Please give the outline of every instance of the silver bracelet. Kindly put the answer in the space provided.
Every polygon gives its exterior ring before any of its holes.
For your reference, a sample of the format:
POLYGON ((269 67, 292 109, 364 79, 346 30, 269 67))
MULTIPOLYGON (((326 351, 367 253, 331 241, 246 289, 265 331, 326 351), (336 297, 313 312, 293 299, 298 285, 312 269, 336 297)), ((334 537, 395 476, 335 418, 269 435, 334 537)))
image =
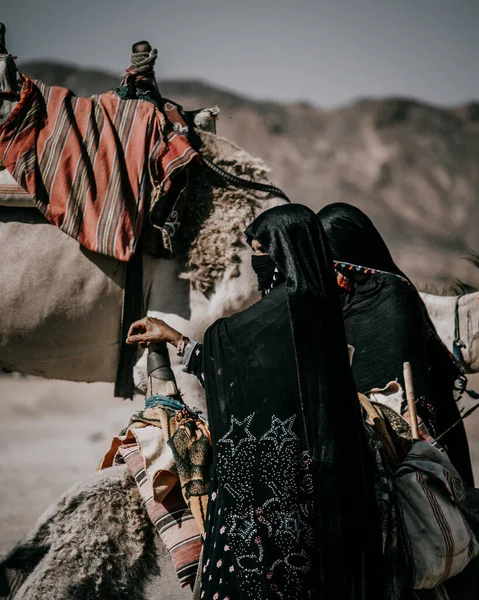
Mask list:
POLYGON ((190 339, 185 348, 185 353, 183 358, 182 371, 186 373, 191 373, 188 368, 194 352, 198 352, 197 349, 201 344, 198 342, 190 339))
POLYGON ((177 356, 182 357, 184 356, 186 345, 186 337, 182 335, 179 342, 177 346, 177 356))

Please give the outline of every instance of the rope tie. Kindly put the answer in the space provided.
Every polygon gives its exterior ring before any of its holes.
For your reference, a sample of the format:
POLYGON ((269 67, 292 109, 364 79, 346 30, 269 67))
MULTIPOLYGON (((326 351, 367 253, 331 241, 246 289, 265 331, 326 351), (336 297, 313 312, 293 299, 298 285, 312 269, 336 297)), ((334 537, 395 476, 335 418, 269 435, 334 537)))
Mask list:
POLYGON ((250 180, 246 180, 240 177, 226 171, 207 158, 203 155, 200 156, 205 166, 218 175, 231 186, 238 188, 243 188, 257 190, 285 199, 289 204, 290 200, 283 191, 275 186, 261 183, 250 180))
POLYGON ((462 297, 462 294, 456 298, 455 304, 454 323, 454 329, 453 352, 455 359, 462 363, 462 354, 461 350, 466 348, 466 344, 460 339, 460 333, 459 310, 459 302, 462 297))
POLYGON ((154 68, 158 54, 157 48, 150 51, 140 52, 133 52, 131 55, 131 64, 125 72, 125 77, 129 75, 138 76, 138 75, 145 76, 149 76, 154 75, 154 68))

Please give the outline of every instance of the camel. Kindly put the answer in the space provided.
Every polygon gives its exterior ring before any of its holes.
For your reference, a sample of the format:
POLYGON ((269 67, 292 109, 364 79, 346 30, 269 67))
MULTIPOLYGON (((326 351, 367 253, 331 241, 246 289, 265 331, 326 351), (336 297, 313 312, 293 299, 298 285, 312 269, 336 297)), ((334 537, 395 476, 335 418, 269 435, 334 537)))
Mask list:
MULTIPOLYGON (((92 253, 80 247, 77 242, 47 222, 35 208, 0 207, 0 244, 4 253, 0 269, 2 318, 0 324, 0 367, 48 378, 90 382, 99 381, 114 382, 116 373, 120 333, 121 305, 124 265, 111 258, 92 253)), ((159 261, 143 250, 143 304, 145 313, 162 318, 194 339, 200 339, 206 329, 214 320, 242 310, 259 298, 256 279, 249 265, 251 251, 246 245, 243 233, 246 226, 262 211, 286 201, 266 192, 228 187, 210 170, 198 167, 191 174, 186 216, 176 240, 176 257, 159 261)), ((269 184, 265 165, 228 140, 207 132, 200 132, 203 155, 235 175, 269 184)), ((173 368, 181 389, 186 392, 190 402, 201 407, 204 402, 198 385, 182 373, 179 359, 171 353, 173 368)), ((135 384, 144 393, 146 389, 146 356, 139 359, 135 372, 135 384)))
MULTIPOLYGON (((76 381, 115 381, 120 341, 120 318, 125 264, 80 248, 77 242, 47 223, 38 210, 31 209, 32 200, 0 165, 0 231, 2 254, 0 303, 3 318, 0 322, 0 368, 44 377, 76 381)), ((284 203, 284 199, 272 193, 228 187, 210 169, 198 168, 191 173, 187 211, 178 239, 175 259, 158 261, 145 251, 142 256, 144 273, 142 301, 145 313, 164 319, 193 338, 200 339, 206 328, 216 319, 244 309, 258 298, 254 274, 245 265, 250 259, 241 231, 263 210, 284 203)), ((232 143, 211 133, 200 132, 203 159, 245 179, 269 184, 266 166, 232 143)), ((11 56, 6 54, 4 36, 5 28, 0 26, 0 79, 4 87, 8 82, 10 94, 1 100, 3 118, 13 109, 15 102, 11 100, 19 90, 18 73, 11 56)), ((181 372, 178 359, 172 356, 175 373, 181 388, 192 402, 203 405, 203 397, 198 386, 181 372)), ((140 357, 135 368, 135 385, 142 394, 146 389, 146 356, 140 357)), ((472 338, 466 365, 470 371, 479 370, 479 344, 472 338)), ((447 311, 434 311, 433 298, 425 298, 426 304, 430 305, 440 333, 448 323, 447 311)))
POLYGON ((473 292, 462 295, 454 296, 440 296, 428 293, 421 293, 422 298, 439 335, 449 350, 457 355, 467 373, 479 373, 479 292, 473 292))
MULTIPOLYGON (((3 318, 0 322, 0 368, 48 378, 90 382, 99 381, 112 382, 116 380, 121 332, 121 310, 126 263, 87 250, 44 219, 30 198, 0 163, 0 241, 2 253, 0 304, 3 318)), ((142 234, 143 287, 142 292, 143 312, 164 318, 197 340, 214 320, 244 309, 258 298, 257 285, 253 273, 243 266, 251 259, 242 231, 260 212, 288 201, 280 190, 270 185, 265 165, 231 142, 210 132, 200 130, 202 113, 207 112, 206 127, 210 127, 219 110, 215 107, 185 114, 185 118, 194 116, 195 148, 201 147, 201 163, 189 165, 186 209, 174 240, 175 258, 162 260, 154 259, 155 240, 151 223, 142 234)), ((17 105, 22 79, 5 47, 5 27, 0 23, 0 125, 17 105)), ((136 387, 143 392, 146 388, 145 360, 140 361, 135 371, 136 387)), ((156 89, 153 67, 157 51, 151 51, 147 70, 143 79, 156 89)), ((184 380, 178 360, 172 359, 180 386, 193 389, 189 399, 196 395, 196 388, 184 380)), ((142 42, 133 46, 134 57, 142 57, 149 44, 142 42)), ((177 220, 172 225, 176 230, 180 224, 178 213, 172 213, 177 220)), ((143 100, 127 100, 140 107, 143 100)))
MULTIPOLYGON (((0 328, 0 367, 44 377, 76 381, 114 381, 118 354, 122 285, 125 267, 117 261, 81 249, 74 240, 51 225, 34 208, 1 208, 0 213, 0 240, 3 256, 0 272, 3 283, 0 294, 3 318, 0 328)), ((144 280, 143 287, 143 303, 147 314, 164 319, 193 338, 200 339, 206 328, 217 318, 242 310, 258 298, 254 276, 249 266, 249 250, 244 243, 242 230, 259 212, 285 201, 263 193, 222 187, 213 173, 203 171, 196 175, 198 190, 192 185, 192 198, 176 258, 166 260, 153 259, 147 251, 143 253, 144 280)), ((459 336, 466 346, 460 349, 464 368, 471 373, 479 371, 479 295, 474 293, 459 297, 421 293, 422 297, 440 336, 449 348, 453 349, 456 301, 459 315, 459 336)), ((210 133, 201 133, 205 153, 231 171, 266 182, 266 170, 264 165, 227 140, 210 133)), ((181 388, 192 403, 201 406, 204 402, 200 387, 182 372, 178 358, 171 353, 175 372, 181 388)), ((146 355, 135 366, 135 381, 137 389, 144 393, 146 389, 146 355)))

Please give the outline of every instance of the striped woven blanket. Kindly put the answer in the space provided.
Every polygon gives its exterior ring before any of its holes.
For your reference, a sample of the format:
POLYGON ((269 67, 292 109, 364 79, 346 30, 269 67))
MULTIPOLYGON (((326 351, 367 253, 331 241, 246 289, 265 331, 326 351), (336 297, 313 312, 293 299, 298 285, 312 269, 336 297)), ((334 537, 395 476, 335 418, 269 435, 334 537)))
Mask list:
MULTIPOLYGON (((147 408, 132 415, 128 427, 112 440, 111 446, 100 463, 99 470, 108 468, 113 465, 126 463, 136 482, 150 519, 160 535, 170 554, 182 587, 194 582, 200 558, 205 527, 211 459, 211 438, 206 424, 186 407, 182 410, 176 410, 152 401, 147 408)), ((160 396, 148 399, 155 401, 160 396)))
POLYGON ((172 488, 161 501, 157 500, 152 492, 152 487, 149 483, 144 459, 137 444, 133 444, 128 447, 120 447, 119 452, 136 482, 150 519, 159 534, 169 553, 177 574, 181 588, 194 583, 199 563, 202 546, 202 540, 199 527, 185 501, 182 494, 181 488, 176 477, 172 488))
POLYGON ((133 255, 147 214, 151 213, 154 204, 160 203, 154 211, 161 221, 153 223, 162 229, 166 250, 171 248, 169 237, 176 227, 164 227, 170 216, 176 214, 186 184, 177 177, 197 154, 188 141, 185 124, 175 105, 167 103, 162 111, 148 101, 120 99, 114 92, 88 98, 78 98, 68 89, 48 86, 25 76, 20 101, 0 130, 0 163, 6 167, 20 185, 32 195, 37 206, 49 220, 88 249, 126 262, 133 255))

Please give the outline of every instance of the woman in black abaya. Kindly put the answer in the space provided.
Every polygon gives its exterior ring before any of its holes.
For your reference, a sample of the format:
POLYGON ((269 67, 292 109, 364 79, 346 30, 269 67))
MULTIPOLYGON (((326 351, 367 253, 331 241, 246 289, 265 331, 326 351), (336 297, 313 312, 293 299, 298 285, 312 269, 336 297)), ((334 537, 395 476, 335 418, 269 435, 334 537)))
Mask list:
MULTIPOLYGON (((440 435, 459 419, 459 412, 453 397, 454 383, 464 372, 440 340, 415 287, 395 264, 383 239, 371 221, 359 208, 343 203, 327 205, 318 214, 332 250, 341 287, 341 299, 348 343, 355 347, 353 370, 357 388, 364 393, 375 387, 381 387, 397 378, 403 386, 403 362, 411 362, 419 413, 433 434, 440 435)), ((462 422, 440 440, 447 448, 449 457, 467 485, 473 487, 474 483, 467 439, 462 422)))
POLYGON ((186 344, 185 369, 197 374, 206 391, 210 429, 212 434, 214 460, 207 532, 203 553, 202 596, 205 600, 264 599, 378 600, 384 598, 380 533, 377 518, 371 468, 357 396, 350 367, 338 291, 330 253, 321 225, 312 211, 302 205, 287 205, 267 210, 250 225, 245 233, 255 252, 253 263, 264 297, 248 310, 215 322, 206 332, 203 345, 189 340, 160 321, 147 318, 131 326, 129 342, 167 341, 176 345, 181 353, 186 344))

